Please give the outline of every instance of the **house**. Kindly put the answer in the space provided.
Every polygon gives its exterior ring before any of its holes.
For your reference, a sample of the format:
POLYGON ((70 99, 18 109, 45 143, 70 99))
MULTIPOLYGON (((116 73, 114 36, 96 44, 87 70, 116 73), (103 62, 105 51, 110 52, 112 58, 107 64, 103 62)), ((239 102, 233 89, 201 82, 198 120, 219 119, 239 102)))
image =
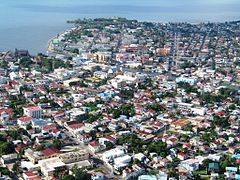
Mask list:
POLYGON ((116 138, 112 136, 105 136, 107 137, 99 138, 99 143, 103 145, 106 143, 104 142, 109 142, 113 144, 117 143, 116 142, 116 138))
POLYGON ((74 137, 75 136, 80 132, 84 132, 83 131, 84 124, 80 122, 76 121, 72 121, 68 122, 65 122, 64 125, 74 137))
POLYGON ((184 160, 188 157, 187 156, 185 153, 181 152, 177 154, 177 157, 181 160, 183 161, 184 160))
POLYGON ((145 161, 143 160, 147 157, 142 153, 137 153, 139 154, 136 154, 132 157, 135 159, 139 160, 140 162, 145 161))
POLYGON ((34 118, 29 116, 27 117, 22 117, 17 119, 17 124, 21 127, 27 127, 25 126, 31 123, 31 122, 34 118))
POLYGON ((54 124, 48 124, 50 125, 45 125, 47 126, 42 127, 42 133, 44 134, 53 132, 56 128, 56 125, 54 124))
POLYGON ((3 155, 0 160, 3 166, 4 165, 12 163, 15 163, 18 158, 17 154, 15 153, 13 154, 3 155))
POLYGON ((95 140, 96 141, 92 141, 88 143, 88 147, 89 149, 92 153, 96 153, 100 151, 105 149, 105 146, 100 144, 99 143, 99 142, 95 140))
POLYGON ((30 116, 36 118, 41 118, 43 114, 43 110, 38 106, 33 106, 24 108, 23 107, 24 113, 25 116, 30 116))
POLYGON ((166 142, 168 147, 172 147, 178 144, 178 139, 175 137, 171 137, 167 139, 166 142))
POLYGON ((58 149, 54 148, 47 148, 41 151, 41 153, 45 156, 49 158, 57 157, 60 153, 60 151, 58 149))
POLYGON ((122 149, 116 148, 109 150, 103 153, 102 156, 102 160, 106 162, 108 162, 116 158, 124 155, 125 153, 122 149))
POLYGON ((89 135, 85 133, 84 134, 78 135, 77 134, 77 138, 83 143, 86 144, 92 140, 92 137, 89 135))
POLYGON ((181 129, 186 126, 190 124, 190 121, 186 119, 180 119, 174 122, 172 122, 172 124, 170 126, 177 129, 181 129))
POLYGON ((12 123, 11 121, 13 120, 13 114, 14 116, 13 109, 11 108, 1 108, 0 111, 0 119, 3 125, 13 124, 12 123))
POLYGON ((208 171, 211 172, 218 172, 220 169, 219 164, 214 162, 213 163, 209 163, 208 167, 208 171))
POLYGON ((122 155, 113 159, 114 162, 114 167, 117 167, 115 165, 128 164, 130 163, 132 159, 131 156, 127 155, 129 154, 125 154, 123 155, 122 155))
POLYGON ((198 159, 188 159, 183 161, 178 165, 181 167, 185 169, 189 172, 191 172, 199 169, 199 164, 200 164, 198 159))
POLYGON ((227 179, 234 179, 236 174, 237 174, 238 170, 238 168, 236 167, 235 167, 230 166, 226 167, 226 172, 223 174, 225 174, 227 179))
POLYGON ((23 179, 26 180, 41 180, 41 178, 38 174, 37 172, 27 171, 29 172, 24 172, 23 175, 23 179))

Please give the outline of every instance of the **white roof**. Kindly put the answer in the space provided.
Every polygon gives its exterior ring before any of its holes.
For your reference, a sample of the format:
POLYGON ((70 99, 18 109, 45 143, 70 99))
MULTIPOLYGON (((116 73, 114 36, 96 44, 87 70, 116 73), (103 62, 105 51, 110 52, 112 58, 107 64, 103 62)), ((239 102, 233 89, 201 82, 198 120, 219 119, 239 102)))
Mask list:
POLYGON ((124 151, 117 148, 113 148, 115 149, 112 149, 103 153, 103 157, 111 157, 116 156, 116 157, 124 154, 124 151))
POLYGON ((28 161, 22 161, 21 164, 21 168, 33 169, 34 168, 39 167, 39 165, 37 164, 33 164, 32 162, 28 161))
POLYGON ((128 163, 131 159, 131 156, 127 155, 126 153, 125 155, 115 158, 114 161, 115 164, 120 164, 127 163, 128 160, 128 163))
POLYGON ((65 166, 65 162, 64 164, 58 157, 54 158, 51 158, 42 160, 41 159, 38 163, 44 171, 50 172, 55 170, 55 168, 65 166))

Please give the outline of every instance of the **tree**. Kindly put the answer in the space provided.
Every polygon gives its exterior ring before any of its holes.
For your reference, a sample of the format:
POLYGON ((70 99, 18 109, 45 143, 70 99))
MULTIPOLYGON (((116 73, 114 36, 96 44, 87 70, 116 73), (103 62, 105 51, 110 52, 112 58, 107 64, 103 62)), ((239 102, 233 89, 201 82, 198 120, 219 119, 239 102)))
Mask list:
POLYGON ((10 172, 8 168, 4 167, 0 167, 0 173, 4 175, 8 175, 9 177, 10 173, 10 172))
POLYGON ((7 69, 8 67, 8 62, 4 60, 2 62, 1 60, 0 67, 0 68, 7 69))
POLYGON ((33 64, 33 62, 30 57, 23 57, 25 58, 21 58, 19 62, 19 64, 21 67, 28 68, 33 64))
POLYGON ((159 103, 155 103, 148 105, 147 108, 153 110, 157 112, 162 111, 164 110, 164 106, 163 108, 159 103))
POLYGON ((70 175, 66 175, 61 179, 64 180, 76 180, 74 176, 70 175))
POLYGON ((72 50, 72 53, 79 54, 79 49, 76 48, 72 50))
POLYGON ((31 124, 27 124, 26 129, 28 130, 32 129, 32 125, 31 124))
POLYGON ((230 124, 228 120, 228 118, 215 115, 213 118, 213 123, 216 125, 223 127, 228 127, 230 124))
POLYGON ((22 173, 22 169, 20 167, 20 162, 18 161, 15 163, 14 164, 12 170, 13 171, 17 174, 18 174, 22 173))
POLYGON ((110 112, 111 114, 112 112, 113 118, 117 118, 121 116, 119 115, 124 115, 130 117, 134 116, 135 115, 135 111, 134 106, 133 104, 124 104, 126 105, 121 105, 121 106, 115 109, 111 109, 110 112))
POLYGON ((220 166, 223 171, 225 171, 226 167, 229 166, 235 166, 236 164, 235 165, 235 161, 232 157, 231 159, 231 156, 225 155, 220 159, 220 166))
POLYGON ((106 149, 110 149, 114 147, 114 144, 108 141, 105 141, 104 143, 106 147, 106 149))
POLYGON ((147 151, 150 152, 155 152, 161 156, 164 157, 168 156, 167 155, 167 144, 165 142, 159 141, 158 142, 154 142, 150 143, 147 147, 147 151))
POLYGON ((134 91, 131 89, 121 89, 120 92, 120 96, 124 98, 131 99, 134 97, 134 91))
POLYGON ((61 179, 66 175, 67 171, 66 167, 59 167, 55 169, 54 174, 53 174, 55 178, 57 178, 61 179))
POLYGON ((87 172, 82 169, 78 168, 75 166, 72 168, 72 171, 74 175, 76 180, 91 180, 91 175, 87 173, 87 172))
POLYGON ((0 155, 2 155, 9 154, 14 152, 14 146, 12 142, 0 142, 0 155))
POLYGON ((60 150, 62 146, 62 142, 57 138, 56 137, 53 141, 53 147, 60 150))
POLYGON ((209 163, 214 162, 212 160, 208 159, 204 159, 202 162, 203 167, 206 168, 208 167, 209 163))

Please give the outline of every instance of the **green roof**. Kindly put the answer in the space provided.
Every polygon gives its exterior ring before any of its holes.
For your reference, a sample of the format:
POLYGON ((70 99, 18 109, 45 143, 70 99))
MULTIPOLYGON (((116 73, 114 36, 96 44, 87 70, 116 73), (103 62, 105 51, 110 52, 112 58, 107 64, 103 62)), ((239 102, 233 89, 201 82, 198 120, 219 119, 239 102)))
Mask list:
POLYGON ((208 167, 209 169, 213 169, 218 170, 219 168, 219 164, 217 163, 209 163, 208 167))

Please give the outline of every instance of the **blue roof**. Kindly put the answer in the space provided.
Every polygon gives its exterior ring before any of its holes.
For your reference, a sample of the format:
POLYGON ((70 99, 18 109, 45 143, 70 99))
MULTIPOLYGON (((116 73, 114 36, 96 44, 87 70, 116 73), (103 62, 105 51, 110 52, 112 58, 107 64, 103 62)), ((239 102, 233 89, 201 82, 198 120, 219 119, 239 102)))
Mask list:
POLYGON ((240 159, 240 154, 235 154, 231 156, 233 157, 232 158, 240 159))
POLYGON ((219 169, 219 164, 217 163, 209 163, 208 167, 210 168, 208 169, 219 169))
POLYGON ((98 96, 103 97, 111 97, 115 95, 117 93, 113 92, 109 91, 111 92, 107 92, 99 93, 98 96))
POLYGON ((34 124, 41 127, 45 126, 50 122, 47 122, 42 119, 33 119, 32 122, 34 124))
POLYGON ((229 171, 237 172, 238 168, 234 167, 226 167, 226 170, 229 171))
POLYGON ((240 174, 235 174, 235 179, 236 179, 240 180, 240 174))

